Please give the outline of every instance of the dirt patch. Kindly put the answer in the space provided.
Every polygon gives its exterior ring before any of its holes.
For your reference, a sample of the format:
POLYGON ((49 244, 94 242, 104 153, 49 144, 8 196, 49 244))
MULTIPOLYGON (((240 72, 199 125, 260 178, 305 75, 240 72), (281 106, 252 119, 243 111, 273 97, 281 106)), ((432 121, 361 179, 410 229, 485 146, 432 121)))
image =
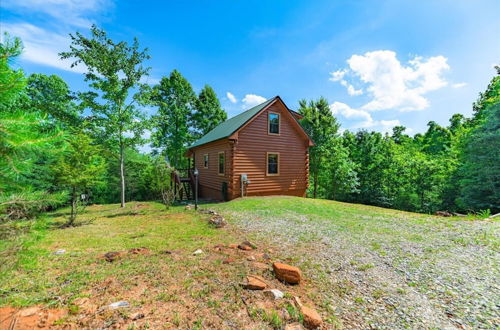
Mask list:
POLYGON ((67 315, 67 311, 60 309, 46 309, 37 306, 29 307, 28 308, 18 309, 10 307, 0 307, 0 329, 18 330, 27 329, 47 329, 57 327, 55 322, 62 319, 67 315))

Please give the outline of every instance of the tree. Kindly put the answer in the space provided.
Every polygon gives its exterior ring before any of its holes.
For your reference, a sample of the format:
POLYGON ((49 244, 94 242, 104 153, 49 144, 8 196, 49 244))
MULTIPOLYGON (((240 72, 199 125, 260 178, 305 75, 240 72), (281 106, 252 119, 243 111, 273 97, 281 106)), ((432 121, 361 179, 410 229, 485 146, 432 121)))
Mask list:
POLYGON ((204 135, 223 122, 227 119, 227 113, 222 108, 215 92, 209 85, 205 85, 203 89, 200 92, 196 101, 196 111, 193 116, 193 128, 195 137, 198 138, 204 135))
POLYGON ((463 208, 475 210, 486 209, 490 209, 494 212, 500 211, 500 106, 500 101, 482 110, 483 121, 472 133, 467 139, 463 159, 463 163, 460 169, 460 194, 458 201, 463 208))
POLYGON ((190 133, 190 122, 192 118, 196 100, 196 96, 189 82, 177 70, 173 70, 169 77, 162 77, 160 84, 153 87, 148 96, 149 103, 158 107, 158 112, 152 119, 154 132, 153 133, 153 145, 158 148, 164 151, 168 157, 170 164, 175 168, 182 168, 185 164, 184 154, 189 144, 194 142, 194 138, 190 133))
POLYGON ((80 198, 80 194, 85 193, 89 188, 103 183, 103 177, 106 171, 106 164, 104 158, 100 156, 101 148, 95 145, 89 136, 81 132, 75 132, 69 136, 67 140, 68 146, 59 161, 55 164, 54 169, 58 183, 64 188, 69 190, 71 205, 71 213, 65 226, 73 226, 78 214, 78 205, 80 198))
POLYGON ((104 30, 98 28, 94 25, 91 29, 91 37, 87 38, 78 32, 74 35, 70 34, 71 40, 70 51, 60 53, 62 59, 75 59, 71 67, 82 65, 86 66, 85 81, 89 83, 89 91, 78 93, 82 106, 91 109, 94 119, 95 127, 99 137, 109 148, 118 149, 120 168, 120 175, 121 207, 125 207, 125 149, 136 145, 142 140, 141 136, 146 126, 143 113, 137 108, 136 104, 142 97, 141 79, 148 75, 150 68, 143 67, 143 62, 150 58, 147 49, 140 50, 138 41, 135 37, 131 45, 123 41, 117 43, 110 39, 104 30))
POLYGON ((23 107, 30 111, 39 111, 47 116, 47 122, 53 125, 57 125, 66 128, 80 124, 79 111, 74 103, 74 98, 71 94, 69 87, 63 79, 55 75, 32 74, 28 77, 27 82, 26 94, 27 98, 23 107))
POLYGON ((318 101, 311 100, 309 103, 305 100, 300 100, 299 103, 300 107, 298 112, 304 117, 301 121, 302 126, 309 136, 314 141, 315 146, 311 147, 309 153, 311 178, 313 185, 313 197, 316 198, 318 194, 319 180, 320 171, 323 167, 325 158, 326 150, 330 144, 331 139, 336 135, 339 127, 339 125, 331 112, 328 102, 325 98, 321 97, 318 101))

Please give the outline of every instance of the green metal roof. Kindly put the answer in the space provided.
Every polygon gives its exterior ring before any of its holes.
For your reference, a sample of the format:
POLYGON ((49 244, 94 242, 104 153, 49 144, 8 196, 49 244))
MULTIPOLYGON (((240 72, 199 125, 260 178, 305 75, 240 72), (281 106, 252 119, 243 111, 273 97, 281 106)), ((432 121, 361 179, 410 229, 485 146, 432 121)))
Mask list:
POLYGON ((242 126, 252 118, 259 112, 264 108, 275 100, 279 96, 276 96, 250 109, 243 112, 242 113, 227 120, 217 126, 190 146, 189 149, 211 142, 228 137, 238 130, 242 126))

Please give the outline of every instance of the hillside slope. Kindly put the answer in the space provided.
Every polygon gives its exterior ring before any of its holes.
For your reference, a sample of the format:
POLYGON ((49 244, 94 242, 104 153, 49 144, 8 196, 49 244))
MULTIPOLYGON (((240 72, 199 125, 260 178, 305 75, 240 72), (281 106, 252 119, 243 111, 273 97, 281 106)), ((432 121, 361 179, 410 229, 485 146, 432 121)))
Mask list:
POLYGON ((383 327, 460 327, 464 325, 475 327, 494 327, 500 318, 498 310, 498 295, 500 226, 498 222, 480 220, 468 221, 461 218, 444 218, 361 205, 291 197, 243 198, 213 207, 224 214, 232 224, 258 242, 265 242, 279 247, 279 253, 289 256, 293 262, 301 264, 307 275, 323 290, 313 299, 328 310, 334 323, 364 328, 368 326, 383 327))

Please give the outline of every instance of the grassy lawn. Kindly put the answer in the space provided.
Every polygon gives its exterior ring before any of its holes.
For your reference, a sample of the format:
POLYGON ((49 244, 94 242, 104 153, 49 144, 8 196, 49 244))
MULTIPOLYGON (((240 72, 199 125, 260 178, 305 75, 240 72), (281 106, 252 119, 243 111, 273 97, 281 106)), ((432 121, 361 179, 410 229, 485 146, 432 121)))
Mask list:
MULTIPOLYGON (((279 310, 288 308, 295 310, 291 303, 292 295, 278 303, 266 301, 262 294, 242 289, 240 285, 247 274, 257 274, 268 278, 270 284, 274 281, 270 270, 253 269, 250 259, 259 261, 260 256, 250 257, 265 250, 263 246, 253 251, 213 247, 220 244, 239 243, 245 238, 239 233, 225 229, 216 229, 208 225, 205 216, 194 211, 186 211, 181 207, 174 207, 167 211, 162 205, 154 203, 128 203, 124 210, 117 205, 90 206, 80 219, 93 220, 90 224, 64 229, 57 228, 64 220, 60 212, 48 215, 28 233, 10 241, 2 241, 0 253, 2 261, 0 283, 0 306, 20 307, 35 306, 70 311, 57 323, 63 326, 68 324, 92 328, 107 326, 150 328, 257 328, 280 327, 287 321, 277 314, 279 310), (126 255, 114 262, 103 260, 102 255, 111 251, 121 251, 142 247, 149 249, 149 254, 126 255), (127 301, 131 307, 111 311, 105 306, 118 301, 127 301), (235 262, 228 264, 221 263, 230 256, 235 262), (204 251, 199 255, 192 255, 198 248, 204 251), (59 255, 53 253, 62 249, 67 252, 59 255), (134 321, 138 313, 145 316, 134 321)), ((298 295, 307 288, 291 288, 291 292, 298 295)), ((273 286, 284 290, 288 289, 283 284, 276 281, 273 286)), ((287 320, 300 319, 298 314, 287 320)))
POLYGON ((158 203, 128 203, 124 210, 117 205, 94 205, 80 219, 92 221, 74 228, 60 229, 65 210, 49 214, 37 221, 21 224, 31 230, 12 239, 0 241, 0 306, 18 308, 33 306, 65 311, 56 324, 92 328, 110 327, 131 328, 283 328, 285 324, 301 320, 291 297, 297 296, 320 312, 327 328, 377 327, 398 328, 495 327, 500 317, 498 312, 499 238, 499 222, 491 221, 436 217, 360 205, 291 197, 264 197, 235 200, 227 203, 202 205, 221 213, 230 223, 225 229, 215 229, 208 224, 205 215, 176 206, 167 210, 158 203), (306 276, 301 286, 288 286, 275 280, 270 268, 258 267, 276 260, 300 266, 306 276), (240 285, 248 274, 261 275, 273 287, 286 293, 285 299, 273 301, 258 291, 245 290, 240 285), (147 254, 127 254, 117 261, 109 262, 102 258, 105 253, 143 247, 149 249, 147 254), (229 248, 229 244, 239 243, 247 238, 258 245, 257 251, 245 251, 229 248), (107 305, 120 301, 129 302, 129 307, 112 310, 107 305), (201 255, 192 255, 197 248, 204 251, 201 255), (267 253, 272 260, 264 260, 263 253, 267 253), (63 248, 64 254, 53 254, 63 248))

